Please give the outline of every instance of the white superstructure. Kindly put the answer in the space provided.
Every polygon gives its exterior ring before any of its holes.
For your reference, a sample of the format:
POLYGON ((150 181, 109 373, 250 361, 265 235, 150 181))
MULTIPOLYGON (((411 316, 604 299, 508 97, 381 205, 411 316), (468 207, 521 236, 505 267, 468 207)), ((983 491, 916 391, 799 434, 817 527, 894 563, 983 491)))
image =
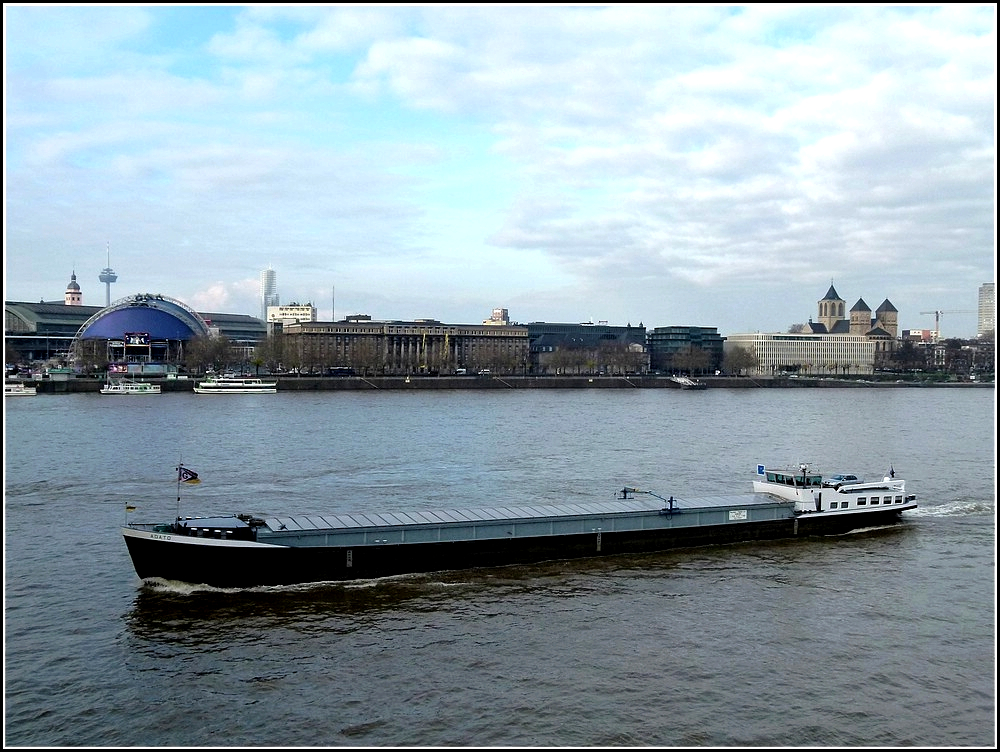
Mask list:
POLYGON ((25 384, 17 382, 5 382, 4 387, 4 396, 32 396, 36 395, 37 391, 36 387, 32 386, 26 386, 25 384))
POLYGON ((125 379, 111 380, 100 390, 101 394, 110 395, 152 395, 161 393, 161 385, 152 383, 125 379))
POLYGON ((809 470, 808 466, 804 464, 793 470, 773 470, 758 464, 757 478, 753 483, 754 493, 769 494, 778 498, 795 502, 795 512, 801 514, 811 513, 878 512, 890 509, 901 511, 918 507, 913 496, 907 496, 905 489, 905 480, 897 479, 893 470, 879 481, 866 482, 862 481, 825 486, 822 475, 809 470))
POLYGON ((263 393, 274 393, 278 390, 276 382, 266 382, 259 378, 234 376, 221 376, 217 377, 210 377, 203 381, 197 383, 193 390, 197 394, 240 394, 263 393))

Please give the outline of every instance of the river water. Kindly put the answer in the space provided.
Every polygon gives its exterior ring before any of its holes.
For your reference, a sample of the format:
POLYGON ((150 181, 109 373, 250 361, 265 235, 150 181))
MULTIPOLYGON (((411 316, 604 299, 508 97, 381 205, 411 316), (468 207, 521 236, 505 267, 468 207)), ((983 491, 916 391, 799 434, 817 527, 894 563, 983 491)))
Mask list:
POLYGON ((36 746, 993 746, 996 741, 996 504, 995 391, 988 389, 892 388, 763 390, 574 390, 280 393, 272 395, 110 397, 97 395, 49 395, 5 400, 5 745, 36 746), (130 502, 134 521, 166 521, 181 513, 289 514, 455 507, 609 498, 625 484, 683 497, 747 491, 758 462, 778 466, 809 462, 816 470, 879 477, 892 466, 921 504, 902 525, 834 538, 724 546, 627 557, 392 578, 377 581, 235 591, 139 582, 118 531, 130 502), (177 496, 174 469, 180 460, 203 480, 177 496))

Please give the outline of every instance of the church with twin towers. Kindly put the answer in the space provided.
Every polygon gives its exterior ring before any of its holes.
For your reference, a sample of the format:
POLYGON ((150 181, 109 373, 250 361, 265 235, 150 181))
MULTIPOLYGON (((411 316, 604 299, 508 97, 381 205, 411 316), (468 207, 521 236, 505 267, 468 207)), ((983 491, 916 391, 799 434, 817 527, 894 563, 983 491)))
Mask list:
POLYGON ((848 334, 880 339, 887 337, 891 340, 896 340, 898 335, 898 311, 888 299, 884 300, 875 312, 873 317, 871 309, 861 297, 850 310, 849 316, 845 316, 846 301, 840 297, 832 284, 825 295, 818 303, 818 314, 816 322, 810 321, 810 329, 815 334, 848 334))

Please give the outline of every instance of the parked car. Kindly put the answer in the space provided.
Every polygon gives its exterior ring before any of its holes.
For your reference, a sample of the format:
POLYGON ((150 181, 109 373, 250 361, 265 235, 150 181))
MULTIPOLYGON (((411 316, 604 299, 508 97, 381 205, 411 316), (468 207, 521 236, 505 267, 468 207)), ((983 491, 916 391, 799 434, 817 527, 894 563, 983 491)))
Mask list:
POLYGON ((845 484, 862 482, 861 480, 857 475, 851 474, 834 474, 823 480, 823 486, 835 488, 845 484))

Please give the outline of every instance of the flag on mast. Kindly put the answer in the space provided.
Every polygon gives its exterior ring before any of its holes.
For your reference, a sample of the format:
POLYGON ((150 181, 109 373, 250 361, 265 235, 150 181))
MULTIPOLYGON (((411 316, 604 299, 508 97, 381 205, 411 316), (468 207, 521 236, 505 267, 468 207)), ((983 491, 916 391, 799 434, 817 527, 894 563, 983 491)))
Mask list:
POLYGON ((197 473, 181 465, 177 467, 178 473, 178 481, 191 484, 196 484, 201 482, 197 473))

